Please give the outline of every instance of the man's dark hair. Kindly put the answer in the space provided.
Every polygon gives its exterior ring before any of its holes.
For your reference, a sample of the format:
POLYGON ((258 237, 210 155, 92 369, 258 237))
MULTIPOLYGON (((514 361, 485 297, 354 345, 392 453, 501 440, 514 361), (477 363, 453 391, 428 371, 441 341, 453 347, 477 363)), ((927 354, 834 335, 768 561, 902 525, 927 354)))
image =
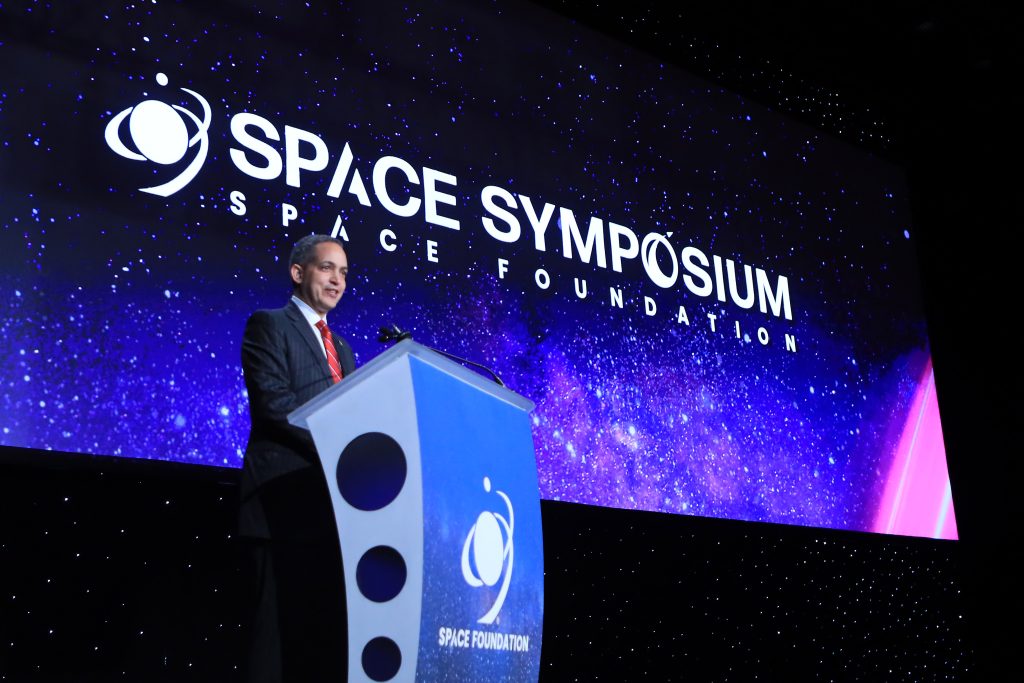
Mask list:
POLYGON ((291 266, 297 264, 304 267, 314 260, 317 245, 326 242, 332 242, 336 244, 344 250, 344 244, 338 239, 325 234, 312 234, 303 237, 296 242, 291 252, 289 259, 289 271, 291 266))

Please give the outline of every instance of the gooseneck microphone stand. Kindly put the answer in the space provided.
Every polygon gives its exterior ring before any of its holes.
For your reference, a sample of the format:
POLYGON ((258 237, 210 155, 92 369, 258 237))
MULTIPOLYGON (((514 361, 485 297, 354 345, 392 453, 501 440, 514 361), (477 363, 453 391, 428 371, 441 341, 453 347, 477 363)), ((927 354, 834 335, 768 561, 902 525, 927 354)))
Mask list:
MULTIPOLYGON (((406 339, 412 339, 412 332, 400 330, 396 325, 392 324, 387 326, 382 326, 379 330, 378 341, 384 343, 393 342, 397 343, 406 339)), ((504 382, 489 368, 483 365, 427 345, 423 346, 439 354, 457 362, 475 367, 485 372, 500 386, 505 387, 504 382)))

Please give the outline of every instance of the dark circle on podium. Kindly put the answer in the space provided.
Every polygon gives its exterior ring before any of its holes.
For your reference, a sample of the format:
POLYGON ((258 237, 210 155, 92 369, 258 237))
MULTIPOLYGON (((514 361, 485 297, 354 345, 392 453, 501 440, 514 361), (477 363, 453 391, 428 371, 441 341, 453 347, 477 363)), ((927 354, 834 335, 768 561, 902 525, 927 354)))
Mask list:
POLYGON ((405 584, 407 576, 407 569, 402 555, 396 550, 388 546, 376 546, 365 552, 357 564, 356 575, 357 584, 360 591, 367 599, 379 603, 391 600, 400 593, 405 584))
POLYGON ((401 652, 397 644, 391 639, 384 637, 377 637, 367 643, 362 652, 362 667, 367 676, 374 681, 388 681, 396 675, 401 665, 401 652))
POLYGON ((336 476, 338 488, 341 495, 351 506, 364 511, 375 511, 387 506, 397 497, 405 482, 407 470, 406 458, 401 447, 391 436, 378 432, 369 432, 356 437, 343 449, 337 465, 336 476))

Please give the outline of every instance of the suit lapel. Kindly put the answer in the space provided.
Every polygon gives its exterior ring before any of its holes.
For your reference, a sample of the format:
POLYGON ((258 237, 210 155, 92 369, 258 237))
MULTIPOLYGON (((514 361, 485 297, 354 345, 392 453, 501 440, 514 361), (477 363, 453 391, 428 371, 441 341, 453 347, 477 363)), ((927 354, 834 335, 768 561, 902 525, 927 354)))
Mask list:
POLYGON ((347 376, 352 370, 346 367, 346 362, 344 361, 345 355, 343 351, 343 346, 338 336, 332 334, 332 341, 336 351, 337 356, 343 377, 347 376))
POLYGON ((322 345, 322 341, 316 334, 306 319, 298 308, 293 302, 289 302, 287 309, 287 315, 301 338, 305 340, 311 353, 317 358, 319 363, 328 376, 330 376, 330 371, 322 345))

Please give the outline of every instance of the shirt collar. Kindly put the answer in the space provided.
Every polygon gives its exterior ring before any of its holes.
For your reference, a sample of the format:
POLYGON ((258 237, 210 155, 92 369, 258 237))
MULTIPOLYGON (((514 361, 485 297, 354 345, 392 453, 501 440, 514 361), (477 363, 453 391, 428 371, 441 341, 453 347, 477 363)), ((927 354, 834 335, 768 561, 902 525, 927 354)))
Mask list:
POLYGON ((311 326, 316 327, 317 323, 324 319, 305 302, 293 294, 291 301, 296 304, 296 305, 307 321, 311 326))

